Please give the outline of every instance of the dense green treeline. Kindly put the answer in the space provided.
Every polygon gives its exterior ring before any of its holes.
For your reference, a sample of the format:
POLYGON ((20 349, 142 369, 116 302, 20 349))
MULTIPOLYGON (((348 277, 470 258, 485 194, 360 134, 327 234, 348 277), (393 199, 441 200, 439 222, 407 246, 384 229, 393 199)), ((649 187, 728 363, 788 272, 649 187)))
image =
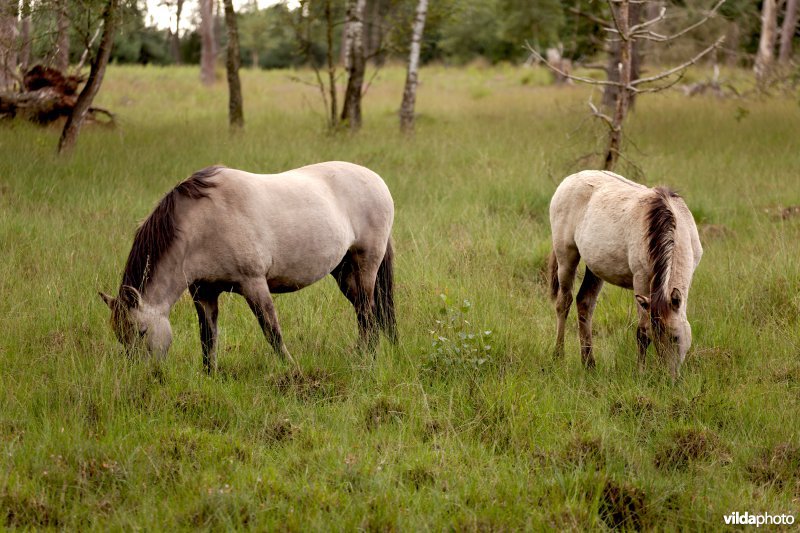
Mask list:
MULTIPOLYGON (((561 47, 566 58, 589 63, 603 49, 605 33, 595 19, 608 19, 606 3, 595 0, 576 0, 568 2, 552 0, 442 0, 431 4, 422 49, 422 61, 461 64, 480 59, 494 64, 505 61, 519 63, 528 59, 523 44, 529 42, 538 48, 561 47)), ((260 9, 254 0, 238 12, 243 65, 264 68, 284 68, 312 63, 321 64, 327 52, 324 10, 328 1, 333 12, 334 56, 340 55, 345 7, 344 0, 308 0, 291 9, 284 3, 260 9)), ((199 63, 201 40, 195 28, 197 16, 195 2, 186 2, 178 40, 174 36, 174 18, 170 29, 157 28, 142 0, 129 0, 126 6, 123 25, 116 38, 112 58, 113 62, 149 64, 199 63)), ((720 16, 688 36, 675 50, 704 46, 721 34, 727 35, 725 49, 719 52, 729 64, 748 65, 758 45, 760 3, 756 0, 728 0, 720 11, 720 16)), ((367 54, 373 62, 380 63, 389 58, 406 56, 415 4, 413 0, 371 0, 367 3, 365 35, 367 54)), ((100 9, 90 0, 70 2, 70 55, 73 63, 78 62, 98 24, 100 9)), ((54 48, 56 17, 52 0, 32 4, 33 57, 47 63, 54 48)), ((681 27, 708 10, 713 3, 707 0, 673 0, 666 3, 670 10, 669 24, 681 27)), ((219 12, 215 23, 220 58, 225 45, 224 23, 219 12)), ((657 59, 672 60, 668 52, 657 59)), ((649 7, 657 14, 658 2, 649 7)))

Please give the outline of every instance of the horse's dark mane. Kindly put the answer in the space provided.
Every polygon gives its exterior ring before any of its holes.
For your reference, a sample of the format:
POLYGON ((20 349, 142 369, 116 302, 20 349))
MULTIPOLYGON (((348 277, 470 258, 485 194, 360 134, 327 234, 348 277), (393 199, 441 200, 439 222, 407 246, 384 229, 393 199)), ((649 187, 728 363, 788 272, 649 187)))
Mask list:
POLYGON ((176 197, 182 196, 192 199, 200 199, 208 196, 207 190, 217 185, 210 179, 224 167, 218 166, 212 166, 196 172, 176 186, 162 198, 154 210, 139 227, 136 232, 123 274, 122 285, 127 285, 143 291, 146 287, 160 260, 172 244, 179 230, 175 220, 175 213, 176 197))
POLYGON ((652 268, 652 278, 650 288, 650 307, 653 326, 657 328, 662 327, 664 318, 670 313, 670 303, 667 293, 667 285, 671 267, 674 245, 674 236, 676 225, 676 218, 669 204, 669 198, 681 198, 678 194, 671 190, 663 187, 655 187, 652 195, 647 201, 647 212, 646 216, 648 224, 647 234, 648 254, 652 268))

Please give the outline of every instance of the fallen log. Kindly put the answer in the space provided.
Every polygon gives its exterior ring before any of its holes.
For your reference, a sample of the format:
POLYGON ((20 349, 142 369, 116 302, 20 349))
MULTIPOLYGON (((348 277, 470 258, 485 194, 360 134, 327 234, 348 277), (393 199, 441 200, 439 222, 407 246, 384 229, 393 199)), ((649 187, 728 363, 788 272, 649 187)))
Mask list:
MULTIPOLYGON (((83 77, 75 75, 65 75, 58 70, 40 65, 36 65, 27 71, 23 77, 21 90, 17 92, 6 92, 0 93, 0 118, 20 118, 40 124, 48 124, 61 118, 69 116, 77 101, 80 84, 85 81, 83 77)), ((92 107, 88 111, 87 120, 112 126, 115 122, 114 114, 104 108, 92 107)))

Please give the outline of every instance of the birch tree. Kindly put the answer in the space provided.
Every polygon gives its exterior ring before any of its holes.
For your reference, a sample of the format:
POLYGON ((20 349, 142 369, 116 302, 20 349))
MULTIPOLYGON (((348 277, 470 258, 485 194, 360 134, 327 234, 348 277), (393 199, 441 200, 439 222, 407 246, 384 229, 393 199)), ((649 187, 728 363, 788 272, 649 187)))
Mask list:
POLYGON ((62 154, 71 152, 75 145, 83 123, 94 99, 101 86, 110 55, 116 30, 120 0, 107 0, 102 16, 103 32, 97 51, 92 60, 89 77, 79 95, 76 103, 68 117, 58 143, 58 152, 62 154))
POLYGON ((422 37, 426 19, 428 4, 428 0, 419 0, 413 25, 412 32, 412 36, 407 74, 400 111, 400 126, 402 131, 406 133, 413 133, 414 128, 415 110, 415 104, 418 81, 418 74, 422 37))
POLYGON ((213 0, 199 0, 200 16, 201 56, 201 81, 206 85, 211 85, 216 81, 215 64, 215 49, 216 49, 214 32, 213 11, 213 0))
POLYGON ((348 0, 347 19, 348 36, 346 43, 349 59, 349 64, 347 69, 348 79, 344 97, 343 108, 341 117, 342 121, 346 121, 353 132, 360 129, 362 122, 361 109, 362 89, 365 71, 365 61, 363 31, 363 19, 367 0, 348 0))
POLYGON ((761 31, 754 69, 758 84, 761 86, 766 82, 771 70, 774 57, 774 51, 776 39, 777 17, 777 9, 776 0, 764 0, 762 5, 761 26, 761 31))
POLYGON ((238 29, 235 11, 233 7, 232 0, 224 0, 225 20, 227 31, 226 70, 229 93, 229 124, 232 130, 242 129, 244 125, 243 108, 241 85, 239 74, 240 62, 240 53, 238 29))

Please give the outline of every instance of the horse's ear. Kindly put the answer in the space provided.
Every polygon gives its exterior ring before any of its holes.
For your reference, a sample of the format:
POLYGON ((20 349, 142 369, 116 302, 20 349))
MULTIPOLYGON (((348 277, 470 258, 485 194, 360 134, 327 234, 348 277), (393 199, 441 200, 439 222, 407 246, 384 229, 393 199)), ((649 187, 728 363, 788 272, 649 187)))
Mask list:
POLYGON ((678 311, 681 305, 682 299, 681 291, 677 287, 672 289, 671 296, 671 306, 674 311, 678 311))
POLYGON ((114 304, 115 302, 115 298, 103 292, 98 292, 99 295, 104 302, 109 308, 113 309, 114 304))
POLYGON ((650 306, 650 298, 647 297, 636 293, 635 298, 638 304, 644 311, 649 312, 650 306))
POLYGON ((141 295, 137 289, 131 286, 127 285, 121 286, 118 298, 128 309, 133 309, 139 306, 141 299, 141 295))

